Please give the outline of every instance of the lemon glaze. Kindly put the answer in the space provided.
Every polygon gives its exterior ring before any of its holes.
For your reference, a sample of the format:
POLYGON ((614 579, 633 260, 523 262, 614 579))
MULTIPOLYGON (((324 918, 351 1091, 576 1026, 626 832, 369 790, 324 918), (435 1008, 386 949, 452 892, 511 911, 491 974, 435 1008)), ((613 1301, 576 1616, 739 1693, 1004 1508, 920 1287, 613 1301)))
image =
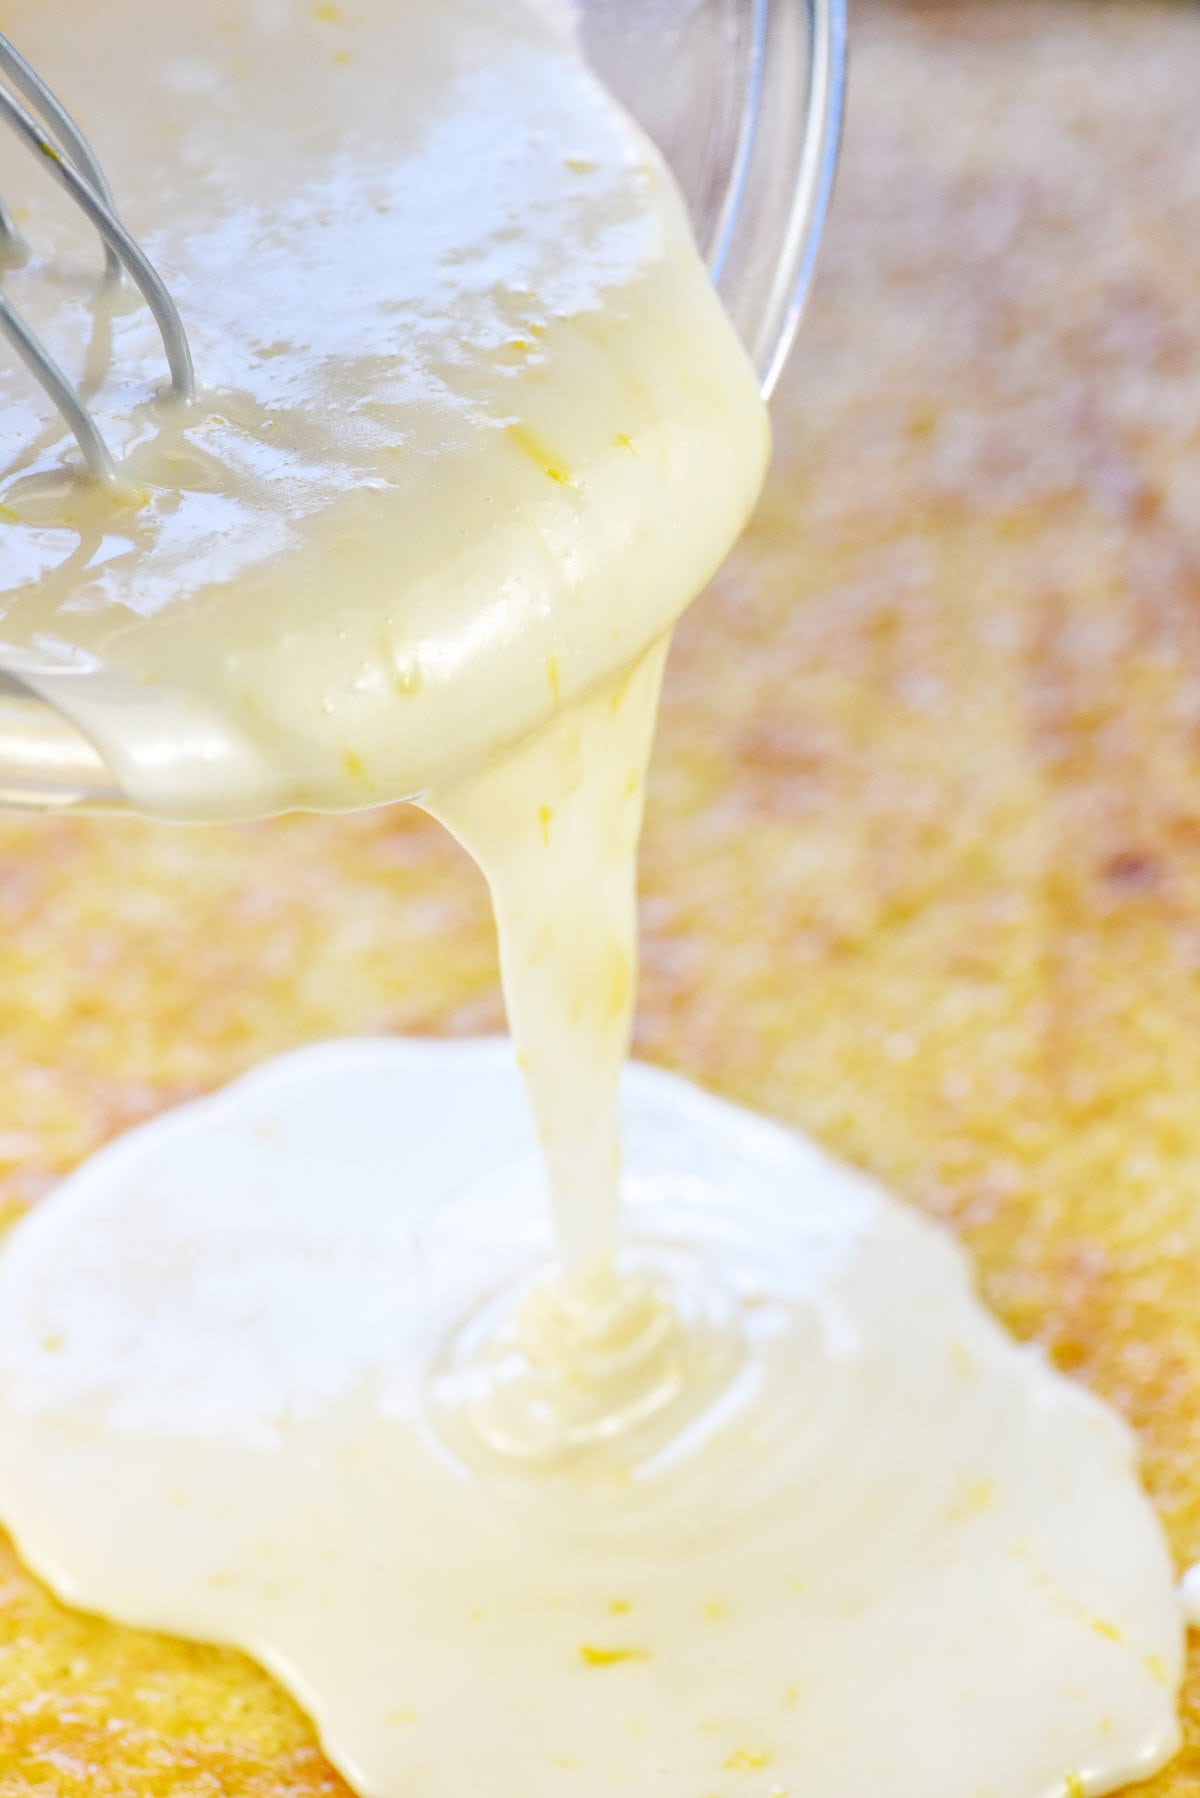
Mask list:
POLYGON ((16 1230, 0 1262, 0 1506, 30 1562, 67 1598, 136 1623, 247 1647, 307 1705, 332 1759, 362 1793, 528 1792, 820 1792, 823 1798, 927 1798, 1101 1791, 1146 1774, 1173 1749, 1182 1639, 1170 1565, 1122 1423, 1004 1334, 973 1298, 960 1252, 937 1230, 791 1133, 636 1064, 624 1076, 624 1272, 638 1298, 581 1344, 541 1274, 554 1247, 540 1159, 508 1044, 379 1041, 304 1049, 103 1149, 16 1230))
POLYGON ((293 9, 212 1, 150 18, 145 0, 53 10, 16 0, 4 22, 75 107, 106 68, 104 156, 128 217, 165 271, 192 330, 204 392, 190 415, 162 404, 157 340, 127 294, 95 296, 96 249, 32 197, 30 234, 51 257, 10 280, 67 365, 103 377, 95 406, 131 484, 117 501, 64 473, 69 451, 15 374, 0 373, 4 659, 89 733, 140 810, 181 820, 417 796, 480 860, 493 890, 517 1064, 498 1046, 337 1045, 285 1060, 97 1156, 16 1232, 0 1260, 0 1509, 28 1559, 63 1596, 121 1619, 247 1647, 310 1708, 330 1756, 363 1793, 655 1790, 900 1798, 1073 1798, 1150 1772, 1173 1748, 1181 1629, 1166 1556, 1121 1424, 1007 1340, 971 1297, 957 1254, 927 1226, 795 1138, 639 1068, 626 1075, 626 1180, 619 1190, 617 1088, 635 987, 634 855, 666 633, 736 536, 762 479, 767 431, 749 367, 714 299, 663 165, 562 40, 515 0, 293 9))

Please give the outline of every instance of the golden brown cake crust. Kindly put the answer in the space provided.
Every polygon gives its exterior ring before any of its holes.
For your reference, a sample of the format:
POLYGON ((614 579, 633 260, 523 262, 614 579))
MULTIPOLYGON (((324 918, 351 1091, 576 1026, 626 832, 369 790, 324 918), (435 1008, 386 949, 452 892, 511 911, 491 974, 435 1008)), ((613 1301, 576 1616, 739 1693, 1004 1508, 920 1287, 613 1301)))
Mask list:
MULTIPOLYGON (((861 0, 845 168, 819 291, 778 407, 776 472, 748 542, 683 628, 671 670, 647 831, 640 1052, 806 1127, 960 1230, 999 1313, 1123 1409, 1143 1438, 1148 1479, 1181 1563, 1200 1557, 1200 495, 1200 8, 1143 0, 963 0, 931 7, 861 0)), ((488 908, 479 880, 428 820, 402 812, 182 832, 119 821, 0 820, 0 1201, 14 1211, 115 1130, 293 1044, 331 1033, 482 1030, 500 1024, 488 908)), ((121 1630, 62 1611, 0 1550, 0 1794, 83 1798, 344 1794, 294 1707, 241 1657, 121 1630)), ((1192 1661, 1184 1755, 1145 1791, 1164 1798, 1200 1793, 1200 1662, 1192 1661)))

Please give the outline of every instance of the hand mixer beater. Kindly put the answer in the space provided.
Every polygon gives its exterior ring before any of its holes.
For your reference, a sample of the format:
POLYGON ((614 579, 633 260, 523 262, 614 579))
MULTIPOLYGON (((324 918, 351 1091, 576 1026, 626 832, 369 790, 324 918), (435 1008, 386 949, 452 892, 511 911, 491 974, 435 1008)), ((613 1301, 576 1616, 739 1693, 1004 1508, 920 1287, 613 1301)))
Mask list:
MULTIPOLYGON (((105 281, 117 282, 127 275, 140 291, 159 328, 171 376, 171 390, 182 402, 190 401, 195 391, 192 358, 183 322, 163 280, 116 213, 113 195, 91 146, 64 107, 13 44, 0 33, 0 114, 95 227, 105 248, 105 281)), ((80 392, 10 300, 0 290, 0 330, 52 400, 78 442, 90 475, 101 483, 115 486, 119 480, 116 462, 80 392)), ((0 202, 0 271, 27 263, 31 252, 8 209, 0 202)))

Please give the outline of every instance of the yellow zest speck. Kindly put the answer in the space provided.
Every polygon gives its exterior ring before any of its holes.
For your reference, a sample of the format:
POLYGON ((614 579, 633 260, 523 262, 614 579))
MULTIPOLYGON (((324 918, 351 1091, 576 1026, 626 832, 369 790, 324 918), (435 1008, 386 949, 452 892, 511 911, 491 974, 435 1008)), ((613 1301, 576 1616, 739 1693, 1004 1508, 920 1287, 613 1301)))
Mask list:
POLYGON ((343 764, 346 772, 354 779, 364 779, 364 767, 360 756, 355 751, 347 749, 343 757, 343 764))
POLYGON ((553 811, 548 805, 542 805, 539 810, 539 820, 543 842, 548 847, 550 839, 550 827, 553 817, 553 811))
POLYGON ((800 1694, 800 1688, 794 1684, 785 1689, 785 1702, 789 1705, 794 1705, 799 1702, 800 1694))
POLYGON ((46 1335, 42 1338, 41 1345, 43 1351, 49 1354, 56 1354, 61 1352, 64 1346, 64 1338, 60 1332, 54 1332, 46 1335))
POLYGON ((341 7, 328 0, 322 0, 323 2, 313 7, 313 17, 319 21, 326 23, 338 23, 342 17, 341 7))
POLYGON ((506 433, 512 442, 537 465, 549 479, 560 485, 570 485, 572 477, 569 469, 556 458, 530 428, 518 422, 506 426, 506 433))
POLYGON ((631 438, 624 433, 617 433, 614 437, 613 441, 614 447, 621 448, 633 454, 633 444, 631 438))
POLYGON ((970 1483, 959 1497, 950 1507, 947 1513, 947 1521, 954 1523, 964 1522, 980 1514, 988 1508, 994 1498, 994 1486, 990 1479, 982 1477, 970 1483))
POLYGON ((644 1661, 650 1658, 648 1651, 635 1647, 605 1647, 589 1644, 581 1644, 579 1650, 580 1657, 589 1666, 604 1666, 633 1661, 644 1661))
POLYGON ((1146 1666, 1152 1678, 1158 1683, 1164 1686, 1169 1686, 1170 1682, 1166 1668, 1161 1658, 1154 1653, 1146 1657, 1146 1666))
POLYGON ((17 514, 6 506, 0 504, 0 521, 14 523, 18 522, 17 514))
POLYGON ((774 1757, 770 1750, 741 1748, 734 1751, 724 1763, 726 1769, 733 1771, 758 1771, 770 1765, 774 1757))
POLYGON ((728 1616, 728 1607, 724 1602, 717 1600, 706 1602, 702 1608, 702 1615, 709 1621, 722 1621, 728 1616))
POLYGON ((406 1707, 392 1710, 387 1716, 387 1722, 392 1725, 408 1725, 416 1722, 416 1712, 406 1707))
POLYGON ((1077 1773, 1068 1773, 1064 1780, 1066 1798, 1085 1798, 1085 1788, 1081 1776, 1077 1773))
POLYGON ((352 62, 353 58, 353 54, 350 50, 343 48, 335 52, 333 56, 333 63, 337 66, 345 66, 352 62))
POLYGON ((1107 1620, 1100 1618, 1093 1618, 1090 1626, 1095 1633, 1107 1639, 1120 1643, 1124 1638, 1119 1628, 1107 1620))
POLYGON ((631 1602, 625 1599, 619 1598, 610 1601, 608 1608, 610 1615, 624 1615, 629 1613, 633 1607, 631 1602))
POLYGON ((150 503, 150 495, 147 489, 119 478, 116 484, 111 490, 113 502, 120 509, 126 511, 141 511, 150 503))

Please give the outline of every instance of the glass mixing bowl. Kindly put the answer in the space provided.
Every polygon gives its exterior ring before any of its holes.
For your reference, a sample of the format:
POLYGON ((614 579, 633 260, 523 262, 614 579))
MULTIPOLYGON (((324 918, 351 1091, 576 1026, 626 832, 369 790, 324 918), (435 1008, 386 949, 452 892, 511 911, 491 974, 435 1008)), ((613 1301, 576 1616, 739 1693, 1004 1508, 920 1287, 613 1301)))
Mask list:
POLYGON ((769 395, 783 367, 809 289, 831 192, 840 136, 845 68, 845 0, 637 0, 580 0, 587 58, 665 155, 688 204, 697 238, 729 313, 769 395))
MULTIPOLYGON (((585 53, 603 79, 662 149, 688 202, 697 236, 723 299, 769 395, 782 368, 809 288, 833 182, 840 133, 845 67, 845 0, 636 0, 578 0, 585 53)), ((54 809, 120 806, 124 801, 99 753, 77 729, 0 666, 0 805, 54 809)))

